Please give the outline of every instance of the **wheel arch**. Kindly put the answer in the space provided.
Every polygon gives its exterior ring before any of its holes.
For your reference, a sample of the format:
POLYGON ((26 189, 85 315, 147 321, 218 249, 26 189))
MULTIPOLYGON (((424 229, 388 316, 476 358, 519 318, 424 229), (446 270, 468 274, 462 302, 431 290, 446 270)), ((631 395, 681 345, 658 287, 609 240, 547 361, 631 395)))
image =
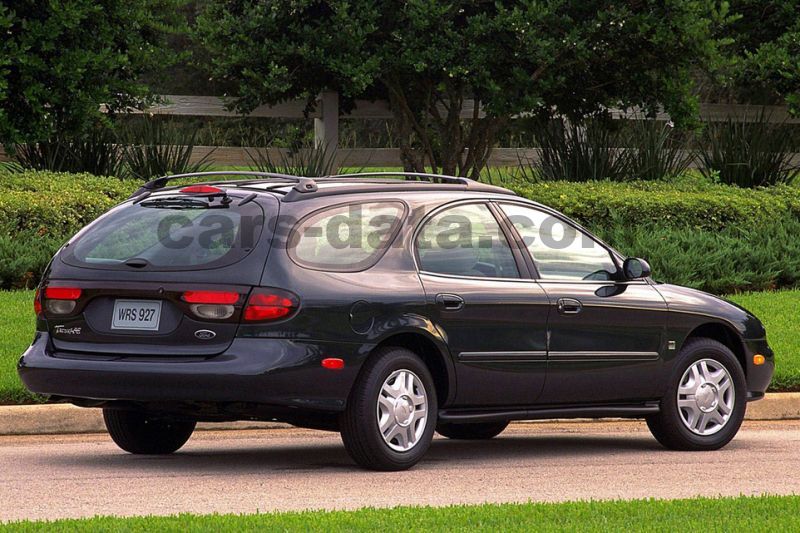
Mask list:
POLYGON ((370 355, 380 349, 391 346, 408 349, 418 355, 429 369, 433 378, 440 407, 447 405, 455 396, 456 389, 455 376, 455 370, 446 346, 442 340, 432 338, 429 334, 418 331, 404 331, 392 334, 381 340, 372 351, 370 355))
POLYGON ((747 374, 747 363, 744 345, 738 333, 730 326, 717 322, 707 322, 697 326, 687 335, 686 340, 697 338, 708 338, 719 342, 729 348, 734 354, 741 365, 744 373, 747 374))

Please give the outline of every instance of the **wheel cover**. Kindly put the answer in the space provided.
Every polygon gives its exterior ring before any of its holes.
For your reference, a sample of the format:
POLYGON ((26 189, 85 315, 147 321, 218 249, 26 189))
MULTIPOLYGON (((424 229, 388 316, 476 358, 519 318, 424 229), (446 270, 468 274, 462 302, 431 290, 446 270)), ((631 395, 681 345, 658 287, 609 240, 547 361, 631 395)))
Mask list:
POLYGON ((427 393, 423 384, 419 377, 409 370, 403 369, 394 372, 385 380, 378 395, 377 404, 377 418, 378 428, 386 444, 393 450, 399 452, 409 451, 417 445, 425 431, 428 418, 428 402, 427 393))
POLYGON ((677 403, 681 421, 692 433, 702 436, 712 435, 724 428, 730 419, 735 405, 735 391, 732 378, 726 367, 718 361, 706 358, 693 363, 684 373, 679 384, 677 395, 677 403))

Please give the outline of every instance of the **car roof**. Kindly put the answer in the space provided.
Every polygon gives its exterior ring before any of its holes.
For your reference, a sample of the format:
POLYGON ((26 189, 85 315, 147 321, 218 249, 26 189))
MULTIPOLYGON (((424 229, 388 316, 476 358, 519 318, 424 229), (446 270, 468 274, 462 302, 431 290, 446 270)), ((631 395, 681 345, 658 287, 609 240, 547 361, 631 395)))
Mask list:
POLYGON ((516 195, 513 191, 500 187, 483 183, 466 178, 432 174, 401 172, 370 172, 351 174, 334 175, 314 178, 281 174, 245 171, 215 171, 165 176, 149 182, 132 196, 139 197, 159 191, 170 191, 179 190, 185 187, 166 187, 170 180, 176 179, 234 177, 252 179, 229 180, 218 180, 208 179, 202 184, 218 186, 227 190, 238 189, 253 193, 259 192, 273 193, 284 202, 295 202, 325 196, 366 193, 429 192, 435 191, 448 192, 475 192, 505 195, 516 195))

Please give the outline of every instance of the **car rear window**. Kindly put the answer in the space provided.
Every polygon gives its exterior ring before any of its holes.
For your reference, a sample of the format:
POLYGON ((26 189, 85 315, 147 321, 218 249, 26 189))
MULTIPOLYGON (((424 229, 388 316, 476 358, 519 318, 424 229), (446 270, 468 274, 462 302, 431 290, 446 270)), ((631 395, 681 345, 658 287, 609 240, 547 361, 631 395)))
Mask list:
POLYGON ((291 233, 288 243, 288 252, 294 262, 305 268, 343 272, 351 272, 363 270, 371 267, 377 262, 394 239, 405 216, 406 208, 404 203, 397 201, 375 202, 352 203, 329 207, 315 212, 299 221, 291 233))
POLYGON ((255 201, 239 207, 233 202, 229 204, 183 201, 188 198, 176 197, 173 202, 145 201, 137 205, 127 204, 113 210, 90 225, 71 242, 64 260, 68 263, 95 268, 109 269, 134 267, 145 270, 172 270, 214 268, 230 265, 244 258, 257 244, 264 226, 264 211, 255 201))

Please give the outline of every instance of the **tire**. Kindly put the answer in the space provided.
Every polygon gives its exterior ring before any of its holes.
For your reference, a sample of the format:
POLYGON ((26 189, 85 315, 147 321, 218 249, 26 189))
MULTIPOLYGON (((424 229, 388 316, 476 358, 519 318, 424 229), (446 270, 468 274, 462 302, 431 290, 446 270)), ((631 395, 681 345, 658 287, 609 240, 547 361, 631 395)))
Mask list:
POLYGON ((439 434, 450 439, 463 440, 488 440, 494 438, 505 430, 510 422, 502 421, 500 422, 474 423, 439 423, 436 430, 439 434))
POLYGON ((404 348, 388 347, 379 350, 366 362, 352 390, 340 422, 342 440, 349 455, 358 464, 367 469, 383 471, 397 471, 409 469, 420 460, 429 448, 436 425, 438 407, 435 386, 428 368, 416 354, 404 348), (387 438, 381 428, 382 421, 387 438))
POLYGON ((745 376, 740 363, 730 349, 721 343, 708 338, 697 338, 688 340, 680 353, 666 393, 661 402, 661 412, 646 417, 647 424, 654 437, 667 449, 687 451, 707 451, 720 449, 731 441, 739 430, 745 415, 747 401, 745 376), (678 394, 682 384, 686 393, 693 391, 698 394, 678 394), (683 402, 683 407, 679 407, 679 401, 683 402), (701 370, 704 364, 706 371, 701 370), (723 368, 727 375, 722 373, 723 368))
POLYGON ((173 453, 182 447, 188 440, 196 427, 196 421, 173 420, 162 418, 155 418, 141 412, 111 409, 103 409, 103 414, 106 427, 113 441, 123 450, 132 454, 155 455, 164 455, 173 453))

